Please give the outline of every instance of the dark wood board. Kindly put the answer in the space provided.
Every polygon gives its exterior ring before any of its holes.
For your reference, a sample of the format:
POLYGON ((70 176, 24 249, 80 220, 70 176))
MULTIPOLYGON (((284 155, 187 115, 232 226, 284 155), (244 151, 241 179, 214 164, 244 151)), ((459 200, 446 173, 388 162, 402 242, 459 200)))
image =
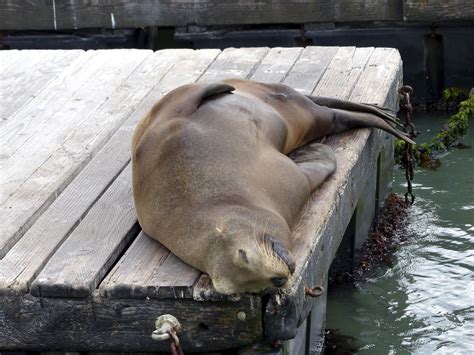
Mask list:
POLYGON ((439 21, 474 21, 474 1, 470 0, 404 0, 404 11, 403 13, 405 21, 424 21, 428 22, 439 21))
POLYGON ((181 1, 176 0, 108 1, 103 0, 91 2, 87 0, 58 1, 54 0, 33 0, 18 2, 0 0, 0 30, 54 30, 92 28, 136 28, 148 26, 177 26, 198 25, 202 26, 217 25, 272 24, 278 23, 291 24, 314 22, 371 21, 401 20, 401 0, 374 0, 368 1, 350 0, 299 0, 268 0, 255 2, 248 0, 232 1, 228 0, 224 1, 217 0, 181 1))
POLYGON ((157 317, 163 314, 174 314, 182 324, 183 330, 179 335, 184 351, 191 349, 195 351, 208 351, 248 345, 262 338, 262 307, 259 299, 244 297, 237 302, 194 302, 190 300, 111 300, 95 294, 84 299, 39 299, 30 295, 18 296, 5 296, 0 299, 0 350, 44 350, 93 351, 121 352, 125 351, 138 352, 146 352, 169 351, 169 342, 158 342, 151 339, 151 333, 155 329, 154 324, 157 317), (236 316, 240 312, 245 312, 245 320, 241 320, 236 316))

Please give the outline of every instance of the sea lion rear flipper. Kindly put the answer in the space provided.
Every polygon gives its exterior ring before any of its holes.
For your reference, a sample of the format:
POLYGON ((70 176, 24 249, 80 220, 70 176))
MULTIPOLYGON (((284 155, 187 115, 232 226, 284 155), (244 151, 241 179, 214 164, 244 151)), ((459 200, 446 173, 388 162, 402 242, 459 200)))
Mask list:
POLYGON ((411 144, 417 144, 406 133, 394 127, 381 117, 377 115, 369 113, 361 112, 349 111, 338 109, 332 109, 334 113, 335 119, 339 123, 339 127, 340 131, 352 128, 373 127, 379 128, 385 131, 390 133, 396 137, 405 141, 411 144))
POLYGON ((302 171, 307 178, 310 185, 311 191, 313 191, 332 174, 333 174, 336 169, 336 158, 332 149, 326 145, 318 143, 308 143, 305 147, 295 150, 289 155, 302 171))
MULTIPOLYGON (((333 128, 331 134, 341 132, 353 128, 374 127, 382 129, 407 142, 412 144, 416 144, 406 133, 395 127, 402 126, 397 120, 396 115, 390 112, 390 110, 372 105, 356 103, 342 100, 313 96, 306 96, 313 102, 318 105, 328 107, 332 112, 332 116, 334 120, 333 128)), ((331 115, 327 115, 328 120, 331 115)))
POLYGON ((382 118, 400 127, 404 127, 401 123, 397 121, 396 112, 387 108, 371 104, 359 103, 342 100, 339 99, 307 95, 308 98, 316 104, 330 108, 358 112, 370 113, 382 118))

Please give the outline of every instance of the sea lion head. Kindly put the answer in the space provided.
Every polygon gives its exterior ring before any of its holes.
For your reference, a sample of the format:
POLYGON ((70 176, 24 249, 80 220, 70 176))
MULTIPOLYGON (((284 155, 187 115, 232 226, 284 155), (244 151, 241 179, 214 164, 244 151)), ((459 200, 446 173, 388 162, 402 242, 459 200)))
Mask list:
POLYGON ((259 292, 269 288, 288 288, 291 284, 291 276, 295 269, 295 263, 288 244, 290 233, 289 227, 281 216, 265 216, 258 214, 252 216, 247 213, 240 213, 236 215, 232 214, 226 223, 222 223, 215 227, 216 241, 212 249, 212 255, 209 259, 207 270, 217 291, 224 294, 230 294, 246 292, 259 292))

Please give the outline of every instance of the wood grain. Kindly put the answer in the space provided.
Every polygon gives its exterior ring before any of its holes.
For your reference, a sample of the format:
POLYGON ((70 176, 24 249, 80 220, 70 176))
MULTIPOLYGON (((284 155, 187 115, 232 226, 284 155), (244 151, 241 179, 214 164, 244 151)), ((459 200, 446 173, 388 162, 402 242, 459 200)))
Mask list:
POLYGON ((86 54, 81 50, 52 50, 50 51, 45 51, 45 55, 42 58, 37 52, 33 57, 40 57, 40 60, 35 63, 24 58, 18 58, 14 61, 15 65, 15 69, 22 68, 20 73, 13 74, 15 71, 10 68, 0 75, 0 81, 2 84, 2 93, 3 97, 0 109, 0 116, 7 119, 11 116, 23 106, 29 103, 39 92, 43 90, 43 87, 56 78, 68 67, 76 65, 75 60, 86 54), (17 79, 13 83, 9 83, 9 78, 17 79), (22 67, 27 64, 27 68, 22 67))
POLYGON ((302 93, 308 94, 312 92, 334 56, 338 50, 338 47, 306 47, 302 52, 300 56, 288 74, 284 79, 282 83, 285 84, 302 93))
POLYGON ((374 49, 370 47, 368 48, 340 47, 332 60, 329 64, 324 74, 312 94, 318 96, 339 98, 340 99, 348 99, 349 96, 352 90, 374 49))
POLYGON ((251 76, 251 80, 270 83, 280 83, 288 74, 301 54, 303 50, 302 48, 289 48, 275 47, 277 48, 272 48, 258 66, 251 76))
POLYGON ((159 269, 170 253, 168 249, 163 246, 158 242, 149 237, 142 232, 138 236, 127 250, 113 269, 102 282, 100 286, 100 292, 103 297, 116 298, 130 298, 145 299, 149 293, 149 285, 152 285, 151 281, 159 269))

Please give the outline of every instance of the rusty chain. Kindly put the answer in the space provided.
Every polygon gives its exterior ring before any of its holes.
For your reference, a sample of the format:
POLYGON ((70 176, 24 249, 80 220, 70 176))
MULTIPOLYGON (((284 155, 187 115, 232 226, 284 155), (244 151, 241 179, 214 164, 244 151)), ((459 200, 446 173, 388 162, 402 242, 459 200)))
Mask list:
MULTIPOLYGON (((411 120, 413 112, 413 107, 410 100, 410 96, 413 92, 413 87, 405 85, 400 87, 398 91, 400 99, 400 107, 405 113, 404 132, 408 134, 411 139, 414 139, 419 134, 411 120)), ((405 194, 405 201, 411 205, 415 202, 415 197, 412 191, 412 182, 414 175, 414 156, 413 145, 405 141, 404 157, 405 173, 407 184, 407 191, 405 194)))

